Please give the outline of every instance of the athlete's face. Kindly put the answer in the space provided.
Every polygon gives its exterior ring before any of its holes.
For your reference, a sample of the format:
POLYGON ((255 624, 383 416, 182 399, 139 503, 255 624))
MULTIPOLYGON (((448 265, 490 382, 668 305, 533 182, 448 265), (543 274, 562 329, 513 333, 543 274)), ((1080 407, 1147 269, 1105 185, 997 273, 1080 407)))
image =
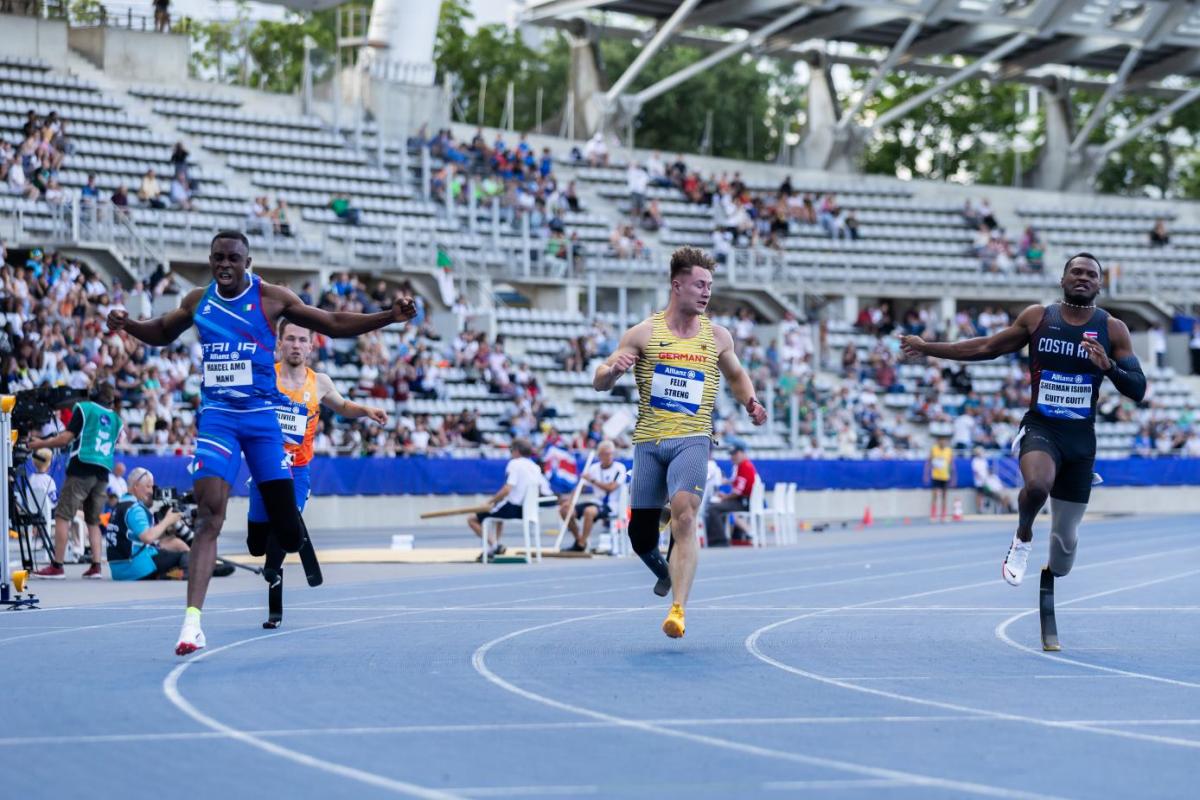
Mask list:
POLYGON ((285 325, 279 344, 283 359, 289 366, 297 367, 307 364, 312 351, 312 339, 310 331, 295 325, 285 325))
POLYGON ((1061 282, 1065 301, 1079 305, 1090 305, 1099 294, 1101 286, 1101 274, 1099 266, 1091 258, 1078 257, 1073 259, 1065 268, 1061 282))
POLYGON ((713 281, 712 274, 709 270, 701 267, 692 267, 689 273, 680 275, 672 280, 672 292, 676 295, 679 306, 682 310, 697 314, 704 313, 710 301, 713 281))
POLYGON ((236 294, 243 289, 247 270, 251 263, 247 246, 237 239, 220 238, 214 241, 211 246, 209 259, 213 277, 219 292, 228 296, 236 294))

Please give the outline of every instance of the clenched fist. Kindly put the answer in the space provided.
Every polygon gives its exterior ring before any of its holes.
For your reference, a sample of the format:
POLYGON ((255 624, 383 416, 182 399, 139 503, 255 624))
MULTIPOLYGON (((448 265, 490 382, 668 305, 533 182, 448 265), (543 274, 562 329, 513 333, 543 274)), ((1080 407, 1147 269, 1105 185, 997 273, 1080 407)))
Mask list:
POLYGON ((767 411, 764 405, 756 399, 752 399, 747 406, 747 411, 751 417, 752 421, 755 426, 762 426, 767 420, 767 411))
POLYGON ((366 416, 381 426, 386 424, 388 420, 387 413, 381 409, 372 407, 368 407, 366 410, 366 416))
POLYGON ((618 376, 622 375, 634 366, 638 360, 637 353, 626 351, 622 351, 614 355, 609 366, 611 374, 618 376))
POLYGON ((913 335, 905 335, 900 337, 901 349, 904 358, 909 359, 914 359, 923 355, 925 342, 921 337, 913 335))
POLYGON ((123 309, 112 309, 109 313, 107 319, 107 325, 109 330, 115 333, 123 331, 128 320, 128 312, 123 309))
POLYGON ((417 308, 413 297, 401 297, 394 301, 392 308, 392 312, 393 320, 397 322, 406 322, 414 318, 417 312, 417 308))

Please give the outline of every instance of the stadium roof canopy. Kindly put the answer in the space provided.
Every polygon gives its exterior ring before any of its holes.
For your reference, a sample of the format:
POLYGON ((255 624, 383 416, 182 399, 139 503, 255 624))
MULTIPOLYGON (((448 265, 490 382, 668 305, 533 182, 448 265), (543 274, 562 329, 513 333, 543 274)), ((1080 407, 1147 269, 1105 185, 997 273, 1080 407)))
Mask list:
POLYGON ((258 1, 282 6, 298 11, 317 11, 343 4, 347 0, 260 0, 258 1))
MULTIPOLYGON (((1200 97, 1200 85, 1191 79, 1200 76, 1200 0, 527 0, 520 21, 579 30, 579 20, 593 16, 587 12, 608 12, 598 33, 646 40, 639 54, 609 89, 595 92, 588 102, 598 105, 605 119, 634 116, 642 105, 724 59, 748 52, 760 56, 809 60, 815 64, 844 63, 873 69, 874 74, 846 113, 837 110, 814 123, 811 101, 809 127, 826 127, 832 134, 820 155, 808 161, 823 168, 841 162, 873 134, 955 84, 983 73, 994 80, 1015 80, 1042 85, 1062 98, 1061 89, 1085 88, 1104 93, 1078 130, 1070 123, 1055 179, 1045 181, 1047 188, 1072 182, 1070 164, 1089 163, 1085 172, 1094 175, 1096 165, 1133 136, 1200 97), (1171 102, 1123 135, 1101 146, 1088 145, 1088 137, 1116 97, 1131 90, 1166 96, 1171 102), (894 70, 938 76, 936 84, 861 125, 856 119, 885 76, 894 70), (627 91, 647 62, 671 39, 707 50, 708 56, 636 93, 627 91)), ((819 81, 809 83, 820 92, 819 81)))
POLYGON ((933 55, 983 58, 1008 45, 996 61, 1001 77, 1012 78, 1048 65, 1079 67, 1098 73, 1118 73, 1128 61, 1126 84, 1133 87, 1174 75, 1193 75, 1200 72, 1200 3, 1187 0, 682 0, 527 0, 522 21, 553 25, 587 11, 615 12, 650 21, 653 31, 679 33, 702 27, 707 31, 679 37, 691 44, 722 41, 711 33, 715 30, 742 31, 761 38, 751 44, 760 55, 783 55, 794 48, 814 41, 840 42, 891 50, 901 47, 896 65, 911 65, 933 55))

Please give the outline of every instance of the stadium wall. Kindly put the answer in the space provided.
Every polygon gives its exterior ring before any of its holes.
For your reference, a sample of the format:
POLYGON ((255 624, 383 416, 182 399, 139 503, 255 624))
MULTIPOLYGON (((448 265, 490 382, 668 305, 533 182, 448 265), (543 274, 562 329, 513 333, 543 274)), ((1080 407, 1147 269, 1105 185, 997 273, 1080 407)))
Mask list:
MULTIPOLYGON (((481 503, 503 483, 504 459, 445 459, 416 457, 388 459, 360 458, 323 458, 313 461, 313 495, 305 515, 312 529, 379 528, 382 519, 399 528, 429 524, 441 526, 463 521, 453 517, 425 523, 418 518, 421 512, 481 503)), ((920 518, 929 513, 929 491, 923 481, 924 461, 759 460, 755 463, 769 488, 779 481, 797 483, 801 520, 856 520, 869 505, 875 518, 920 518)), ((1096 470, 1105 482, 1093 493, 1091 507, 1095 511, 1176 513, 1191 512, 1200 506, 1200 459, 1129 459, 1097 462, 1096 470)), ((192 485, 186 456, 126 457, 127 467, 145 466, 155 473, 157 485, 183 489, 192 485)), ((243 464, 228 516, 228 530, 244 530, 247 473, 243 464)), ((970 487, 970 468, 968 459, 957 460, 958 485, 951 499, 960 499, 968 513, 974 509, 974 492, 970 487)), ((730 464, 719 462, 726 473, 730 464)))

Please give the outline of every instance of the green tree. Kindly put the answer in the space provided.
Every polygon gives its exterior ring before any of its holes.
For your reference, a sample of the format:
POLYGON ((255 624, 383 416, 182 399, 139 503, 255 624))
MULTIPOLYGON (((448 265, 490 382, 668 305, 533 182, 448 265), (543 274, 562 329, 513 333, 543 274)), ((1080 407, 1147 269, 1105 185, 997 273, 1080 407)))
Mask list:
POLYGON ((487 83, 483 98, 483 122, 488 125, 498 125, 503 115, 507 86, 511 82, 514 86, 514 128, 531 130, 536 124, 537 90, 543 90, 543 122, 560 109, 564 100, 569 57, 565 37, 555 32, 536 50, 525 43, 519 32, 498 24, 481 26, 471 35, 465 29, 472 17, 467 0, 443 0, 435 42, 434 55, 438 82, 450 76, 462 121, 474 123, 478 120, 482 78, 486 75, 487 83))
MULTIPOLYGON (((1023 99, 1028 90, 1023 84, 999 83, 982 79, 963 82, 922 104, 874 136, 864 153, 863 167, 866 172, 937 180, 1013 184, 1016 159, 1014 152, 1020 138, 1030 150, 1020 156, 1023 171, 1032 166, 1044 142, 1045 114, 1032 115, 1023 109, 1023 99)), ((936 78, 899 72, 888 75, 878 91, 865 106, 864 118, 867 122, 932 86, 936 78)), ((869 79, 869 72, 856 70, 851 75, 858 89, 869 79)))
MULTIPOLYGON (((635 121, 635 146, 671 151, 694 152, 701 148, 708 115, 712 111, 711 153, 718 156, 755 160, 771 159, 779 150, 781 128, 791 130, 803 93, 790 68, 746 54, 741 57, 732 57, 700 73, 643 106, 635 121)), ((677 45, 665 47, 650 60, 627 91, 635 93, 695 63, 706 55, 697 48, 677 45)), ((601 55, 610 75, 620 75, 637 55, 640 47, 628 41, 606 39, 601 42, 601 55)))

